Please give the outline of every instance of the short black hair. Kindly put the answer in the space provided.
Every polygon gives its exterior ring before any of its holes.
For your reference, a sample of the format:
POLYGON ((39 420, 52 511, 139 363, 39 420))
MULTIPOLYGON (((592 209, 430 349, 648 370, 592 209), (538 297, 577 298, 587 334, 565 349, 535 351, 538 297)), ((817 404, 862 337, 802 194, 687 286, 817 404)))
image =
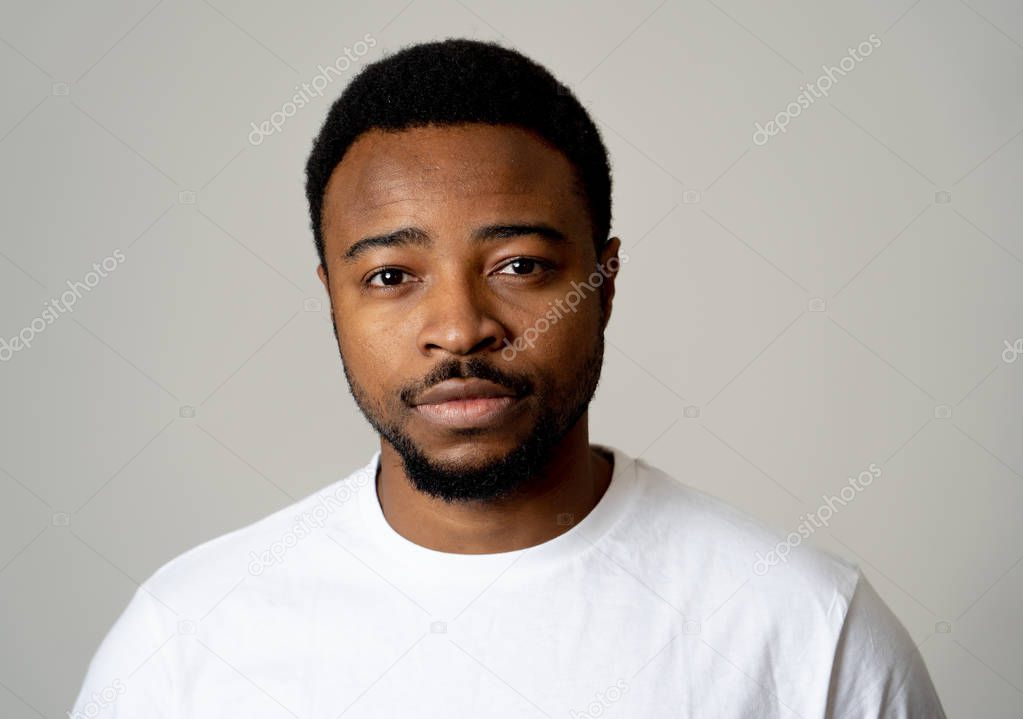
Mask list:
POLYGON ((465 39, 450 39, 410 46, 364 67, 333 104, 316 139, 306 165, 306 191, 315 243, 321 264, 325 266, 322 215, 324 194, 331 174, 354 141, 365 132, 375 129, 398 131, 420 126, 474 123, 517 126, 533 132, 562 152, 576 170, 576 179, 589 210, 595 247, 599 251, 609 236, 611 219, 611 173, 607 152, 595 124, 576 97, 544 67, 516 51, 494 43, 465 39))

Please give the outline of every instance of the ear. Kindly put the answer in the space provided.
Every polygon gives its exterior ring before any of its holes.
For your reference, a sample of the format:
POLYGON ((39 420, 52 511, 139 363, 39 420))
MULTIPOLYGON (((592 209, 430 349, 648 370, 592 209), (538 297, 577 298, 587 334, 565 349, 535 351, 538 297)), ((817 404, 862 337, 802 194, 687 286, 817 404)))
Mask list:
POLYGON ((627 256, 619 257, 621 242, 618 237, 611 237, 605 244, 598 259, 600 270, 605 277, 601 287, 601 300, 604 310, 604 327, 606 327, 611 315, 615 290, 615 281, 623 259, 627 260, 627 256))
POLYGON ((323 265, 319 264, 317 267, 317 274, 320 280, 329 294, 329 286, 326 271, 323 265))

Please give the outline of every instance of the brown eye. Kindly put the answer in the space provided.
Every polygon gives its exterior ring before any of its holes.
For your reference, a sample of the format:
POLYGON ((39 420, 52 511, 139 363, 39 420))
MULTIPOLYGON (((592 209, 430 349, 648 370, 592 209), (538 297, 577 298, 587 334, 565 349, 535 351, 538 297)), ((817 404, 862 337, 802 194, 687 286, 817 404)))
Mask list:
POLYGON ((539 264, 539 261, 528 258, 517 258, 502 267, 498 274, 503 274, 526 275, 532 274, 539 264), (510 268, 511 272, 504 272, 510 268))
POLYGON ((402 279, 406 273, 402 270, 394 268, 386 268, 371 275, 367 283, 372 286, 394 286, 402 284, 402 279))

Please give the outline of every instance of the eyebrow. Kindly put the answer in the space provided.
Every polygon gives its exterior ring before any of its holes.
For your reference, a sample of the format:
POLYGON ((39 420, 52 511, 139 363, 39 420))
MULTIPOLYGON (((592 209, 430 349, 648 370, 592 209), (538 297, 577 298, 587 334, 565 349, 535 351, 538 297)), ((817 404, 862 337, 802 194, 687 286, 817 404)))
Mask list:
MULTIPOLYGON (((484 226, 473 232, 472 241, 478 243, 531 235, 536 235, 553 244, 564 244, 569 240, 565 234, 552 226, 542 223, 517 223, 513 224, 496 224, 484 226)), ((385 234, 366 237, 355 242, 345 251, 343 258, 346 263, 354 262, 361 254, 375 247, 392 247, 416 245, 425 247, 432 245, 432 238, 422 229, 414 227, 405 227, 385 234)))

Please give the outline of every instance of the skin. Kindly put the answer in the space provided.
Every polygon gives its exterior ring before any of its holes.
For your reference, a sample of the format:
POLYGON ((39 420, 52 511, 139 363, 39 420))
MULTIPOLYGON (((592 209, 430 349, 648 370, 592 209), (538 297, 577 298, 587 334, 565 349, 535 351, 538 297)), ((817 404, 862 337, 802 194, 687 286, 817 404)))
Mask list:
MULTIPOLYGON (((323 226, 326 264, 317 271, 330 297, 338 343, 353 394, 368 418, 400 428, 431 461, 451 467, 471 467, 506 456, 528 436, 541 411, 536 391, 526 395, 502 424, 473 431, 436 427, 401 399, 403 392, 425 389, 430 373, 446 362, 481 362, 561 401, 579 391, 580 376, 611 315, 620 241, 612 237, 597 257, 586 202, 577 189, 573 167, 561 153, 527 130, 510 126, 468 125, 414 128, 397 132, 369 131, 355 141, 331 175, 324 197, 323 226), (587 281, 599 261, 606 268, 603 283, 526 348, 507 359, 500 354, 577 285, 587 281), (385 235, 409 226, 422 231, 428 242, 366 247, 352 259, 345 256, 360 239, 385 235), (555 242, 531 230, 504 233, 481 242, 473 232, 492 225, 540 225, 555 229, 565 239, 555 242)), ((448 502, 417 490, 405 474, 401 454, 382 436, 378 491, 382 510, 391 527, 412 542, 440 551, 472 554, 510 551, 540 544, 568 530, 595 506, 611 481, 612 463, 588 444, 588 415, 585 411, 550 451, 548 463, 517 492, 497 500, 448 502)))

